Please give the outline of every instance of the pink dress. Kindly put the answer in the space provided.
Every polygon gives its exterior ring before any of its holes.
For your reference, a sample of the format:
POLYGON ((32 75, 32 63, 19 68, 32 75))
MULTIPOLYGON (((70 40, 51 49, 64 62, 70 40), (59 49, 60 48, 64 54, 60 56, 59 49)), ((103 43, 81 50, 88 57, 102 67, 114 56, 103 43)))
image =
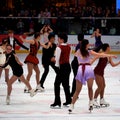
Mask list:
POLYGON ((87 83, 85 82, 89 80, 88 79, 92 78, 95 79, 94 71, 90 64, 90 56, 89 56, 85 58, 84 59, 79 56, 77 56, 78 61, 79 65, 76 77, 74 78, 79 81, 83 84, 85 85, 87 83))

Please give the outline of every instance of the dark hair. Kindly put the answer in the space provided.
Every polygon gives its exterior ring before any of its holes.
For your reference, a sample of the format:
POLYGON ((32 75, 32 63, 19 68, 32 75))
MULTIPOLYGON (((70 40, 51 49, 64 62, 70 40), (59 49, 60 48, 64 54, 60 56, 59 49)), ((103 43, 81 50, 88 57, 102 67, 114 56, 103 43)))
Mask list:
POLYGON ((12 30, 8 30, 8 34, 13 33, 15 32, 12 30))
POLYGON ((65 43, 68 41, 68 37, 67 34, 63 33, 59 33, 61 34, 58 34, 58 37, 64 40, 64 44, 65 43))
POLYGON ((102 50, 105 51, 106 51, 107 48, 110 47, 108 43, 104 43, 102 46, 102 50))
POLYGON ((86 39, 83 39, 81 42, 80 49, 80 51, 83 57, 85 57, 89 56, 89 53, 87 49, 86 51, 86 47, 89 43, 90 42, 86 39))
POLYGON ((77 37, 78 41, 82 41, 84 38, 84 34, 79 33, 77 37))
POLYGON ((52 37, 55 37, 55 34, 54 33, 50 33, 48 36, 49 41, 52 37))
POLYGON ((34 35, 35 40, 39 35, 40 37, 40 32, 36 32, 34 35))

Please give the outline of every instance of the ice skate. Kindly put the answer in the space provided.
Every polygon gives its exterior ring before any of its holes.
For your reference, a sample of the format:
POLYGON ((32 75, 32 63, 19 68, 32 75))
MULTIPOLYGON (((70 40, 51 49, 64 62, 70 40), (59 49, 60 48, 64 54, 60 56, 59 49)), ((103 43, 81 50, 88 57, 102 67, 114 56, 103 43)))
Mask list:
POLYGON ((107 102, 106 102, 104 98, 103 97, 101 100, 100 98, 100 106, 103 107, 107 107, 111 105, 107 102))
POLYGON ((97 99, 94 99, 93 102, 93 107, 98 108, 100 108, 100 106, 98 102, 97 103, 97 99))
POLYGON ((43 89, 39 83, 36 88, 36 91, 44 92, 45 91, 44 88, 43 89))
POLYGON ((29 87, 25 86, 24 91, 24 93, 30 93, 28 88, 29 87))
POLYGON ((36 95, 37 92, 33 89, 32 89, 30 90, 29 90, 31 98, 32 97, 35 95, 36 95))
POLYGON ((70 112, 71 114, 74 108, 74 105, 72 104, 70 104, 70 106, 68 110, 70 115, 70 112))
POLYGON ((93 109, 93 101, 91 101, 93 100, 89 101, 89 111, 91 112, 93 109))
POLYGON ((6 99, 6 104, 9 105, 10 105, 10 96, 7 96, 6 99))

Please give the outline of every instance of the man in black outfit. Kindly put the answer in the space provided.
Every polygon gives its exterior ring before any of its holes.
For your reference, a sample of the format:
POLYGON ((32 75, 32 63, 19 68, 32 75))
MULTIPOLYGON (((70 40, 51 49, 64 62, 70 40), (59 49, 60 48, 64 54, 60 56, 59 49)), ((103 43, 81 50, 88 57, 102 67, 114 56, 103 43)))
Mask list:
MULTIPOLYGON (((77 73, 78 67, 79 66, 78 63, 77 57, 74 56, 73 61, 72 59, 71 65, 73 72, 74 77, 73 80, 72 85, 71 96, 72 98, 76 89, 76 82, 75 77, 77 73)), ((78 41, 78 43, 75 48, 75 53, 79 48, 80 50, 80 46, 81 42, 84 38, 84 34, 79 33, 77 37, 78 41)))
POLYGON ((8 40, 8 44, 11 44, 13 47, 13 51, 15 54, 15 44, 17 44, 21 47, 27 50, 29 50, 29 48, 28 48, 22 44, 19 40, 14 37, 14 33, 13 30, 9 30, 8 33, 8 37, 6 39, 8 40))
POLYGON ((44 68, 44 71, 41 78, 40 83, 41 87, 44 88, 44 86, 43 85, 48 74, 49 70, 49 66, 51 66, 54 70, 56 74, 58 71, 58 67, 56 67, 54 62, 51 61, 54 56, 54 53, 56 48, 56 44, 54 43, 55 39, 55 35, 52 33, 51 32, 48 36, 49 41, 44 45, 48 45, 50 41, 51 44, 49 48, 43 48, 42 51, 42 64, 44 68))

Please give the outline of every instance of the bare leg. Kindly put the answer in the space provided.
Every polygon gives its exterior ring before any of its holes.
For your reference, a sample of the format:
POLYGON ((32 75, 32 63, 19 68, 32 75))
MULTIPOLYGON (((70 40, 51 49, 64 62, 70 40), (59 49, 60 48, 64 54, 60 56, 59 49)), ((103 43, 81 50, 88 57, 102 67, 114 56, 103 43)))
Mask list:
POLYGON ((11 94, 12 88, 12 84, 16 81, 18 77, 13 75, 7 83, 8 88, 7 89, 7 96, 10 96, 11 94))
POLYGON ((26 81, 24 75, 21 75, 19 78, 28 88, 30 91, 32 89, 31 86, 27 80, 26 81))
POLYGON ((33 64, 29 63, 27 63, 28 74, 26 78, 26 80, 30 81, 31 76, 32 74, 33 68, 33 64))
POLYGON ((99 94, 100 94, 100 98, 103 98, 104 91, 105 85, 105 81, 103 77, 98 75, 95 75, 96 79, 97 88, 94 95, 94 97, 96 100, 99 94))
POLYGON ((36 74, 36 80, 37 86, 40 82, 40 71, 38 65, 34 65, 33 69, 35 70, 36 74))
POLYGON ((93 79, 92 78, 87 81, 88 90, 89 100, 93 100, 93 88, 92 90, 93 83, 93 79))
POLYGON ((0 67, 0 79, 2 74, 3 68, 0 67))
POLYGON ((80 81, 76 80, 76 90, 73 96, 72 103, 70 104, 74 104, 76 101, 80 92, 82 88, 82 83, 80 81))
POLYGON ((9 69, 5 69, 5 81, 8 82, 9 78, 9 69))

